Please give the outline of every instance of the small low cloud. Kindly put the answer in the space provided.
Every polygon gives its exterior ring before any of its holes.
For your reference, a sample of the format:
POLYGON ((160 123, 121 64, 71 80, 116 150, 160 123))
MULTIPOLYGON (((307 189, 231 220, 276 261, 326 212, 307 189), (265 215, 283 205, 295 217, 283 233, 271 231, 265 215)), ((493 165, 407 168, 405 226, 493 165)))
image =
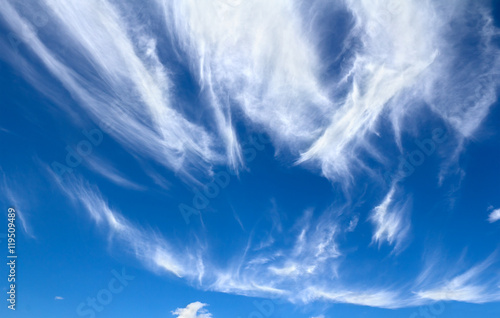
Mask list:
POLYGON ((186 308, 178 308, 174 311, 172 313, 174 316, 175 314, 177 318, 212 318, 212 314, 208 312, 209 311, 203 308, 204 307, 208 305, 204 303, 202 303, 197 301, 197 302, 190 303, 186 308))
POLYGON ((495 222, 499 220, 500 220, 500 208, 494 210, 489 214, 488 221, 491 223, 495 222))
POLYGON ((60 296, 55 296, 55 298, 53 299, 58 300, 63 300, 64 298, 60 296))

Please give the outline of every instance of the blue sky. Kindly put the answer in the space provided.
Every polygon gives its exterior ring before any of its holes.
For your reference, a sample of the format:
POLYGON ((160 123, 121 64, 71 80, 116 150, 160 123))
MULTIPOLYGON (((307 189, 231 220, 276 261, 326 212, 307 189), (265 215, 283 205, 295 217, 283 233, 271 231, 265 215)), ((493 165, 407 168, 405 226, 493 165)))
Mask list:
MULTIPOLYGON (((500 166, 500 104, 498 96, 500 79, 500 7, 496 1, 311 1, 277 0, 149 1, 70 0, 66 1, 5 1, 0 8, 0 90, 2 98, 0 110, 0 238, 7 263, 7 208, 16 208, 17 248, 16 311, 8 310, 6 300, 0 310, 2 317, 178 317, 182 318, 269 317, 497 317, 500 312, 500 166)), ((0 266, 1 291, 7 299, 8 266, 0 266)))

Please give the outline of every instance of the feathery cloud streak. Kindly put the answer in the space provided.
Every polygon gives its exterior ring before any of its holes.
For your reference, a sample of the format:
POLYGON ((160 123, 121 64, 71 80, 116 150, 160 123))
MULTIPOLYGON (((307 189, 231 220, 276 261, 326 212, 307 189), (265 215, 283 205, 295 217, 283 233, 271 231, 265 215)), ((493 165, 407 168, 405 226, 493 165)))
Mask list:
MULTIPOLYGON (((21 15, 18 6, 7 4, 0 12, 15 33, 32 35, 26 43, 43 64, 75 97, 80 105, 95 121, 107 123, 113 136, 132 151, 153 159, 173 170, 187 173, 210 173, 211 165, 226 163, 234 169, 244 165, 235 125, 241 121, 258 126, 273 136, 276 147, 290 150, 299 163, 316 162, 327 178, 343 182, 347 188, 353 182, 352 175, 360 169, 370 170, 359 156, 364 151, 384 165, 390 164, 371 139, 379 133, 380 125, 388 121, 394 129, 394 141, 402 149, 401 138, 409 115, 426 105, 452 127, 459 146, 474 133, 494 102, 498 76, 494 71, 499 64, 498 48, 491 43, 492 37, 498 34, 486 9, 476 2, 442 3, 427 1, 388 2, 346 1, 343 10, 351 14, 352 22, 346 38, 354 39, 361 44, 344 43, 345 64, 341 74, 327 74, 328 65, 322 61, 320 50, 320 26, 306 20, 311 15, 292 0, 265 1, 261 0, 227 3, 220 1, 158 1, 148 12, 162 9, 166 31, 157 34, 141 20, 129 15, 135 3, 127 4, 93 0, 84 3, 80 1, 41 1, 37 4, 50 18, 50 25, 36 32, 28 14, 21 15), (175 96, 175 84, 157 45, 163 43, 171 43, 180 63, 187 66, 198 80, 200 93, 207 108, 207 122, 201 122, 184 114, 182 101, 175 96), (475 49, 481 52, 458 71, 454 61, 467 53, 458 45, 463 37, 472 35, 479 39, 475 49), (58 54, 57 47, 44 39, 50 26, 69 48, 64 56, 58 54), (473 27, 468 24, 471 15, 477 22, 473 27), (446 26, 452 22, 457 26, 452 31, 446 26), (233 115, 241 109, 245 117, 233 115)), ((330 2, 318 1, 310 9, 318 16, 330 2)), ((24 71, 27 78, 35 79, 30 68, 24 71)), ((11 58, 13 63, 23 57, 11 58)))

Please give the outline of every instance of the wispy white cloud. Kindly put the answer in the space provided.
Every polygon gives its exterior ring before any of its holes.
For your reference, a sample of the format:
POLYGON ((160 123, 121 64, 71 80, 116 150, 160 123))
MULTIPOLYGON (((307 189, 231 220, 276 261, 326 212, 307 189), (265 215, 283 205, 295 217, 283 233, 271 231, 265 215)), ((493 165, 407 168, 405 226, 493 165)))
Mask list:
POLYGON ((189 279, 197 278, 201 272, 199 267, 193 266, 186 266, 186 262, 199 262, 196 252, 187 250, 183 251, 177 250, 160 235, 133 224, 109 205, 95 186, 76 178, 72 178, 65 181, 59 180, 55 174, 52 174, 54 178, 61 188, 75 203, 79 204, 83 207, 94 222, 105 230, 111 240, 114 240, 125 246, 129 250, 131 250, 136 258, 143 260, 144 265, 152 270, 157 271, 163 270, 173 274, 179 277, 185 277, 189 279))
POLYGON ((415 294, 421 298, 435 300, 433 301, 442 300, 448 301, 450 300, 474 303, 482 303, 500 300, 500 292, 497 285, 500 280, 498 273, 492 280, 491 273, 485 271, 497 262, 497 253, 492 253, 487 259, 459 275, 457 275, 439 284, 435 287, 419 291, 415 294))
POLYGON ((402 203, 395 202, 395 198, 397 189, 395 185, 393 185, 380 205, 374 208, 370 217, 371 222, 374 224, 375 228, 372 238, 373 242, 377 242, 380 246, 385 240, 390 245, 395 244, 395 248, 396 252, 400 248, 410 229, 410 221, 408 217, 409 209, 409 201, 407 200, 402 203))
POLYGON ((175 37, 188 58, 186 64, 191 65, 208 100, 214 109, 220 130, 226 130, 228 136, 233 136, 228 126, 230 106, 234 104, 242 110, 250 121, 264 127, 280 143, 300 145, 313 140, 321 131, 322 115, 328 112, 331 105, 326 90, 320 82, 321 64, 313 43, 311 34, 306 34, 296 2, 288 0, 268 1, 263 0, 251 1, 242 1, 234 6, 226 4, 222 1, 159 1, 160 6, 164 8, 166 25, 174 31, 175 37))
POLYGON ((341 255, 335 240, 337 234, 336 225, 324 218, 313 222, 309 213, 305 213, 309 223, 297 231, 297 240, 286 253, 276 253, 276 249, 260 249, 254 250, 247 246, 244 257, 225 266, 220 266, 213 262, 212 256, 206 253, 206 249, 187 246, 182 250, 157 233, 153 233, 133 224, 106 201, 96 187, 76 178, 63 181, 53 178, 59 183, 61 188, 73 201, 81 206, 111 240, 123 245, 148 268, 157 272, 163 270, 184 278, 193 283, 197 282, 200 288, 245 295, 292 298, 291 292, 314 277, 320 277, 331 270, 335 260, 341 255), (288 284, 293 280, 298 284, 295 288, 288 284))
MULTIPOLYGON (((340 74, 329 74, 330 58, 324 58, 321 36, 325 31, 310 17, 321 17, 330 1, 315 1, 307 11, 294 0, 264 1, 158 1, 145 9, 148 13, 161 9, 166 30, 152 30, 143 20, 128 13, 135 4, 93 0, 84 2, 72 0, 63 2, 40 1, 39 6, 50 18, 50 26, 36 32, 33 23, 14 5, 7 3, 0 12, 10 27, 20 34, 30 34, 26 44, 48 70, 71 93, 83 110, 97 122, 105 122, 112 136, 133 152, 154 160, 189 177, 198 172, 210 174, 213 164, 227 164, 235 170, 244 164, 235 127, 241 122, 258 127, 271 135, 277 149, 289 149, 298 163, 312 162, 320 167, 324 177, 341 181, 346 190, 352 184, 355 171, 376 172, 363 161, 362 152, 385 166, 391 163, 376 146, 373 138, 380 135, 381 124, 389 123, 394 129, 393 141, 402 150, 401 134, 416 127, 409 119, 424 107, 429 107, 448 125, 458 150, 462 150, 464 139, 472 137, 495 100, 495 88, 499 82, 498 69, 500 58, 492 39, 499 34, 485 5, 472 1, 455 2, 413 1, 389 3, 385 1, 346 1, 337 5, 353 18, 339 52, 329 52, 343 59, 340 74), (205 120, 189 115, 184 108, 193 108, 177 96, 173 76, 158 47, 161 40, 172 44, 176 62, 188 68, 198 81, 198 90, 205 120), (63 57, 54 46, 43 40, 45 29, 57 30, 57 36, 69 49, 63 57), (457 69, 457 61, 463 62, 466 52, 461 47, 463 40, 472 34, 478 40, 473 49, 477 52, 457 69), (446 27, 452 21, 455 28, 446 27)), ((32 73, 36 70, 24 59, 23 74, 43 91, 48 87, 32 73)))
MULTIPOLYGON (((326 178, 341 180, 347 187, 356 169, 370 169, 358 157, 363 150, 381 163, 387 164, 387 158, 373 146, 370 138, 377 134, 381 124, 388 120, 395 130, 394 138, 397 145, 402 148, 401 135, 407 127, 408 116, 426 103, 447 123, 455 129, 459 140, 471 137, 495 100, 494 88, 499 78, 492 71, 499 61, 496 47, 490 44, 492 37, 497 33, 486 11, 478 4, 444 4, 427 1, 412 1, 401 3, 347 1, 345 9, 352 13, 355 24, 349 31, 348 39, 357 39, 362 45, 352 46, 352 42, 345 43, 344 51, 349 51, 352 58, 346 59, 344 70, 337 82, 324 83, 326 63, 321 60, 317 37, 321 31, 303 22, 307 13, 302 12, 300 6, 290 0, 240 2, 236 5, 228 5, 223 2, 157 1, 164 11, 166 23, 187 57, 185 63, 191 67, 216 114, 219 131, 226 131, 225 140, 232 140, 233 133, 228 125, 231 107, 241 107, 251 123, 256 123, 273 135, 275 145, 286 148, 299 155, 297 163, 317 162, 326 178), (477 49, 482 54, 467 66, 467 72, 456 73, 453 61, 461 58, 455 37, 445 26, 450 21, 457 23, 461 33, 476 34, 482 43, 477 49), (480 23, 478 28, 467 28, 467 19, 461 13, 473 11, 480 23), (443 90, 444 79, 447 90, 443 90)), ((311 8, 313 15, 321 16, 323 3, 319 0, 311 8)))
MULTIPOLYGON (((197 242, 196 246, 189 244, 180 247, 158 233, 146 231, 139 225, 134 224, 110 205, 96 187, 76 178, 71 180, 62 181, 57 179, 61 187, 72 200, 81 206, 110 239, 129 250, 147 268, 159 274, 166 272, 173 274, 202 289, 249 296, 283 298, 295 303, 308 303, 319 300, 376 307, 395 308, 418 305, 437 300, 452 300, 472 302, 485 302, 499 299, 497 290, 490 287, 499 281, 498 277, 489 277, 483 273, 497 260, 494 253, 486 261, 459 275, 453 277, 441 284, 437 281, 435 268, 430 269, 432 273, 422 274, 416 279, 418 291, 413 294, 405 287, 392 284, 387 286, 372 284, 369 289, 358 284, 351 285, 347 283, 339 269, 344 260, 338 240, 339 234, 346 231, 348 226, 344 229, 327 213, 315 218, 311 210, 307 210, 294 228, 276 236, 276 240, 266 247, 258 248, 259 243, 252 243, 252 234, 241 255, 233 255, 222 263, 217 262, 210 252, 210 241, 197 242), (290 234, 295 237, 290 243, 290 234)), ((399 226, 389 226, 382 231, 378 239, 399 244, 399 226)), ((196 313, 200 306, 193 305, 189 311, 178 310, 178 314, 196 313)))
POLYGON ((114 167, 104 160, 101 159, 96 156, 92 156, 88 158, 86 162, 91 169, 100 174, 114 183, 122 187, 128 188, 136 190, 144 190, 144 187, 130 180, 121 173, 114 168, 114 167))
MULTIPOLYGON (((0 12, 15 32, 33 34, 26 44, 50 72, 77 100, 82 108, 98 123, 103 123, 107 128, 107 132, 132 151, 163 164, 173 170, 187 173, 187 168, 202 167, 205 171, 214 162, 225 161, 215 150, 213 136, 202 127, 186 119, 171 103, 170 81, 167 71, 158 58, 155 39, 140 31, 140 27, 134 26, 123 20, 119 10, 108 1, 69 1, 62 3, 49 1, 42 4, 43 10, 50 15, 62 39, 79 52, 69 57, 61 57, 35 33, 33 24, 21 15, 16 8, 7 2, 0 12)), ((34 83, 36 88, 44 88, 43 83, 34 83)))
POLYGON ((346 72, 343 80, 348 87, 348 94, 338 101, 338 106, 322 136, 300 157, 299 162, 314 160, 321 165, 324 175, 331 178, 350 176, 355 166, 370 169, 357 159, 360 149, 366 150, 372 158, 386 164, 385 158, 371 146, 369 137, 377 134, 380 124, 389 120, 394 129, 396 143, 402 148, 401 133, 411 125, 408 115, 415 114, 420 104, 427 103, 450 125, 457 131, 457 139, 470 138, 488 112, 495 99, 495 88, 499 82, 498 74, 492 70, 498 67, 499 59, 498 48, 491 44, 491 40, 498 31, 493 27, 491 18, 477 3, 467 2, 459 4, 415 1, 395 2, 375 1, 369 2, 347 1, 348 8, 356 18, 356 25, 350 32, 362 42, 361 48, 355 53, 351 68, 346 72), (464 34, 473 34, 482 43, 475 47, 479 52, 479 57, 457 72, 455 67, 457 59, 464 60, 457 47, 464 34), (475 15, 480 21, 477 28, 467 28, 467 19, 464 10, 475 15), (452 32, 445 27, 450 20, 457 25, 457 30, 452 32))
MULTIPOLYGON (((406 93, 408 88, 413 88, 429 69, 437 57, 439 51, 434 12, 432 6, 428 3, 412 2, 398 3, 395 14, 388 12, 386 3, 382 1, 370 2, 346 1, 348 8, 354 16, 357 25, 350 32, 362 41, 362 46, 355 54, 350 69, 346 72, 342 81, 349 89, 347 95, 338 100, 337 108, 323 134, 301 157, 299 162, 314 160, 320 163, 324 174, 328 177, 350 176, 359 149, 366 149, 376 160, 384 160, 381 156, 369 146, 368 135, 376 133, 384 111, 393 111, 394 116, 392 120, 395 125, 406 116, 406 103, 391 103, 398 97, 406 93)), ((395 128, 399 132, 399 126, 395 128)))
POLYGON ((23 230, 25 234, 32 238, 35 238, 33 231, 30 224, 28 220, 29 213, 27 213, 29 210, 29 203, 24 200, 26 194, 21 190, 25 188, 25 185, 19 185, 16 179, 8 177, 0 167, 0 172, 1 180, 0 187, 3 196, 4 204, 15 209, 16 213, 16 223, 18 219, 23 230))
POLYGON ((174 315, 178 318, 212 318, 212 314, 208 312, 208 310, 204 308, 208 305, 204 303, 202 303, 197 301, 197 302, 190 303, 190 304, 185 307, 187 308, 178 308, 174 311, 171 313, 174 315))
POLYGON ((375 307, 394 308, 403 307, 407 305, 406 301, 396 292, 380 289, 382 290, 369 290, 359 291, 343 290, 339 288, 336 290, 313 287, 309 287, 300 293, 299 296, 302 301, 322 300, 368 306, 375 307))
POLYGON ((76 204, 82 207, 88 215, 106 234, 111 242, 115 242, 126 250, 131 251, 133 256, 147 268, 157 273, 168 272, 202 288, 225 292, 253 295, 280 295, 285 292, 274 286, 276 282, 267 280, 262 277, 258 277, 259 272, 251 271, 240 273, 238 264, 221 267, 213 263, 212 256, 207 254, 205 248, 206 242, 199 242, 196 246, 186 245, 182 248, 174 244, 157 232, 145 229, 129 221, 126 217, 111 206, 96 187, 76 177, 68 178, 64 180, 60 179, 52 172, 48 170, 62 191, 76 204))
POLYGON ((356 215, 350 220, 348 228, 347 227, 346 232, 353 232, 357 226, 359 221, 359 216, 356 215))

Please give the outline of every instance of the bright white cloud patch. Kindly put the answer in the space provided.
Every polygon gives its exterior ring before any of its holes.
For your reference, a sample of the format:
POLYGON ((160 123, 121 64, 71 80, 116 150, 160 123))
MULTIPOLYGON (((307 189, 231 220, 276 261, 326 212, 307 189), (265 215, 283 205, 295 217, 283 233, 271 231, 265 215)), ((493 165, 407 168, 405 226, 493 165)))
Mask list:
POLYGON ((187 308, 178 308, 174 311, 171 313, 178 318, 212 318, 212 314, 208 312, 209 311, 203 307, 207 306, 208 305, 203 303, 197 301, 197 302, 190 303, 190 304, 185 307, 187 308))
POLYGON ((488 219, 489 222, 492 223, 497 221, 500 220, 500 209, 495 209, 489 214, 488 219))

